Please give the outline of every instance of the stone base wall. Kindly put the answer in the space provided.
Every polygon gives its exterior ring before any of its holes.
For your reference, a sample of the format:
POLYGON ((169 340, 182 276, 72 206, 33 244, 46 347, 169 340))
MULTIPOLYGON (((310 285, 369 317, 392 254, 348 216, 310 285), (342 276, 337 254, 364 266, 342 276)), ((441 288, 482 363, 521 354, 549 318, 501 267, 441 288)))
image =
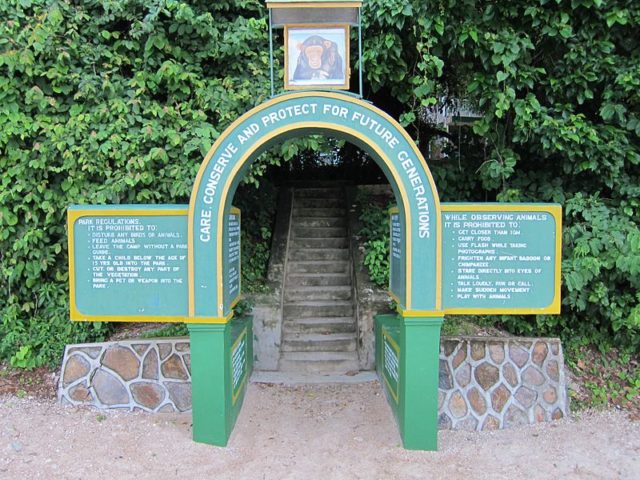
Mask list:
MULTIPOLYGON (((559 339, 529 339, 506 337, 443 337, 441 341, 439 391, 439 425, 441 429, 483 430, 504 428, 562 418, 568 414, 568 408, 562 348, 559 339)), ((74 405, 91 405, 101 409, 116 408, 154 412, 186 412, 191 410, 191 387, 189 338, 174 338, 73 345, 66 347, 58 391, 59 398, 62 403, 74 405)))
POLYGON ((65 350, 58 390, 58 397, 61 403, 75 405, 91 405, 102 409, 117 408, 132 410, 138 409, 150 412, 183 412, 191 410, 191 382, 190 347, 188 339, 184 338, 157 339, 69 345, 65 350))
POLYGON ((564 360, 560 341, 556 339, 547 339, 500 337, 443 337, 441 341, 439 391, 439 425, 441 429, 472 430, 498 429, 559 419, 568 415, 568 402, 564 372, 564 360))

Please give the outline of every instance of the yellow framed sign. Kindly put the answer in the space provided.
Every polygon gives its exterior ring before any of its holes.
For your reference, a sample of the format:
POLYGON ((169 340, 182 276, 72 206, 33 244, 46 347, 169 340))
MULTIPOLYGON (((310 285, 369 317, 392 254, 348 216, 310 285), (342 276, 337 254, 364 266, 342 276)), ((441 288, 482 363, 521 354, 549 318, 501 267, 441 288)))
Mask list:
MULTIPOLYGON (((70 319, 74 321, 151 322, 227 323, 232 314, 223 317, 193 317, 189 315, 189 293, 193 286, 189 280, 188 205, 114 205, 110 206, 71 206, 67 213, 69 243, 70 319)), ((231 206, 223 234, 226 254, 223 265, 223 286, 224 306, 229 311, 239 302, 241 289, 240 234, 241 211, 231 206)))
POLYGON ((562 212, 560 204, 442 203, 442 273, 442 298, 445 314, 560 314, 562 212))

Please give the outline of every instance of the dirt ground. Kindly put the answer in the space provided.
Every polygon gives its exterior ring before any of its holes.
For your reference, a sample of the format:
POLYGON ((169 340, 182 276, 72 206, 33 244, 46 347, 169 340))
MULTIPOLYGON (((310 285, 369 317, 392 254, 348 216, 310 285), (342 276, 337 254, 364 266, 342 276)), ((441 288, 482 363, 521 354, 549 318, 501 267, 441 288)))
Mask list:
POLYGON ((640 478, 640 423, 631 421, 626 413, 611 411, 583 413, 578 418, 547 424, 493 432, 439 432, 439 452, 404 451, 390 409, 377 381, 353 385, 318 385, 288 386, 250 383, 237 425, 226 448, 197 444, 191 440, 191 416, 187 414, 150 414, 63 407, 49 399, 19 398, 14 395, 0 396, 0 479, 95 479, 116 478, 157 479, 184 478, 197 479, 353 479, 562 478, 575 479, 640 478))

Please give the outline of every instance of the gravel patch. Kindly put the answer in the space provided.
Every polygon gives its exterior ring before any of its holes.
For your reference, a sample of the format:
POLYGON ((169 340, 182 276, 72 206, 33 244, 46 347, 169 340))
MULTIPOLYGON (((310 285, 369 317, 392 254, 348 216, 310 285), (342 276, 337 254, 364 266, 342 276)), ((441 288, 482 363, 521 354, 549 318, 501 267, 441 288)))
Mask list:
POLYGON ((533 479, 562 478, 577 479, 640 478, 640 423, 629 421, 625 413, 614 411, 588 412, 563 421, 492 432, 439 432, 439 452, 404 451, 391 411, 377 381, 354 385, 299 385, 249 384, 242 413, 226 449, 195 443, 191 440, 191 416, 187 414, 148 414, 61 406, 50 400, 0 396, 0 479, 40 478, 73 479, 135 478, 140 479, 190 478, 241 479, 414 479, 424 478, 533 479))

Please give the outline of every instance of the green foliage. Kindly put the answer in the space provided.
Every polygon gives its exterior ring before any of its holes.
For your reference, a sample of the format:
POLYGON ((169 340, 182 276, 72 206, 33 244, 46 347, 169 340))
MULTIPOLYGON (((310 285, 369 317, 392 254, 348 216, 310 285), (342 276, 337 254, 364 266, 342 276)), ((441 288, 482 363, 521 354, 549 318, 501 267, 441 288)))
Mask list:
POLYGON ((182 323, 173 323, 175 324, 166 325, 158 329, 145 332, 141 335, 142 338, 175 337, 188 336, 189 334, 186 324, 182 323))
POLYGON ((375 284, 382 287, 388 285, 390 268, 389 261, 389 242, 382 240, 368 240, 365 244, 366 253, 364 263, 368 270, 371 281, 375 284))
POLYGON ((234 318, 240 318, 246 315, 250 314, 253 308, 253 303, 246 299, 241 299, 235 306, 233 310, 234 312, 234 318))
POLYGON ((478 329, 478 325, 475 323, 477 319, 475 317, 469 318, 457 315, 453 315, 451 316, 447 316, 444 321, 441 328, 441 335, 446 336, 469 335, 477 335, 478 329))
POLYGON ((573 408, 580 409, 598 407, 613 407, 637 411, 640 392, 640 368, 638 368, 638 356, 627 350, 611 349, 603 353, 586 347, 573 347, 569 346, 566 357, 568 366, 583 380, 582 386, 570 391, 573 408))
POLYGON ((276 213, 278 189, 266 179, 262 179, 259 188, 254 185, 247 185, 240 187, 234 198, 234 203, 241 211, 241 249, 242 291, 247 292, 264 292, 267 288, 266 282, 270 255, 272 232, 276 213))
POLYGON ((563 303, 561 316, 503 317, 497 319, 515 332, 559 335, 574 342, 605 342, 640 350, 639 242, 640 202, 640 39, 636 30, 640 20, 640 3, 628 0, 561 0, 550 2, 545 0, 429 2, 373 0, 365 4, 365 76, 372 91, 387 92, 405 109, 402 117, 416 138, 428 138, 434 132, 416 112, 444 98, 468 99, 483 115, 473 126, 473 139, 466 134, 447 161, 430 163, 443 200, 558 202, 564 205, 563 303))
POLYGON ((10 359, 11 366, 21 368, 30 369, 35 366, 35 360, 33 356, 33 352, 29 346, 22 346, 10 359))
MULTIPOLYGON (((203 156, 230 122, 269 96, 267 17, 264 2, 252 0, 206 2, 174 0, 88 0, 81 2, 46 0, 8 0, 0 3, 0 264, 0 357, 33 366, 58 362, 64 344, 104 338, 109 328, 102 324, 71 324, 68 320, 68 268, 65 211, 68 204, 186 203, 203 156)), ((629 0, 566 0, 464 1, 370 0, 364 4, 364 72, 367 91, 391 102, 401 121, 420 142, 434 134, 420 110, 444 97, 469 99, 483 114, 457 148, 458 160, 431 164, 443 200, 553 201, 564 204, 563 315, 502 319, 515 330, 558 334, 578 342, 609 341, 639 349, 640 307, 638 280, 640 201, 640 41, 636 31, 640 20, 640 3, 629 0)), ((265 217, 252 224, 247 207, 243 208, 243 262, 245 288, 258 283, 265 275, 271 224, 265 217)), ((311 137, 286 143, 259 158, 244 180, 256 186, 267 167, 295 158, 302 152, 323 150, 325 140, 311 137)), ((371 236, 369 265, 385 286, 382 237, 371 236)))
POLYGON ((385 208, 360 189, 356 197, 356 203, 360 211, 359 219, 361 223, 361 227, 358 233, 364 247, 364 263, 368 270, 370 280, 375 284, 381 287, 387 287, 389 283, 389 273, 390 269, 389 258, 390 253, 389 234, 389 230, 390 226, 389 221, 388 206, 385 208))
MULTIPOLYGON (((123 0, 74 2, 43 0, 7 0, 0 3, 0 158, 0 357, 34 365, 58 363, 65 343, 103 339, 109 329, 103 324, 72 324, 68 319, 68 269, 65 212, 68 204, 186 203, 203 156, 227 125, 269 95, 267 17, 264 4, 256 0, 203 2, 123 0)), ((259 162, 247 181, 255 181, 262 169, 259 162)))

